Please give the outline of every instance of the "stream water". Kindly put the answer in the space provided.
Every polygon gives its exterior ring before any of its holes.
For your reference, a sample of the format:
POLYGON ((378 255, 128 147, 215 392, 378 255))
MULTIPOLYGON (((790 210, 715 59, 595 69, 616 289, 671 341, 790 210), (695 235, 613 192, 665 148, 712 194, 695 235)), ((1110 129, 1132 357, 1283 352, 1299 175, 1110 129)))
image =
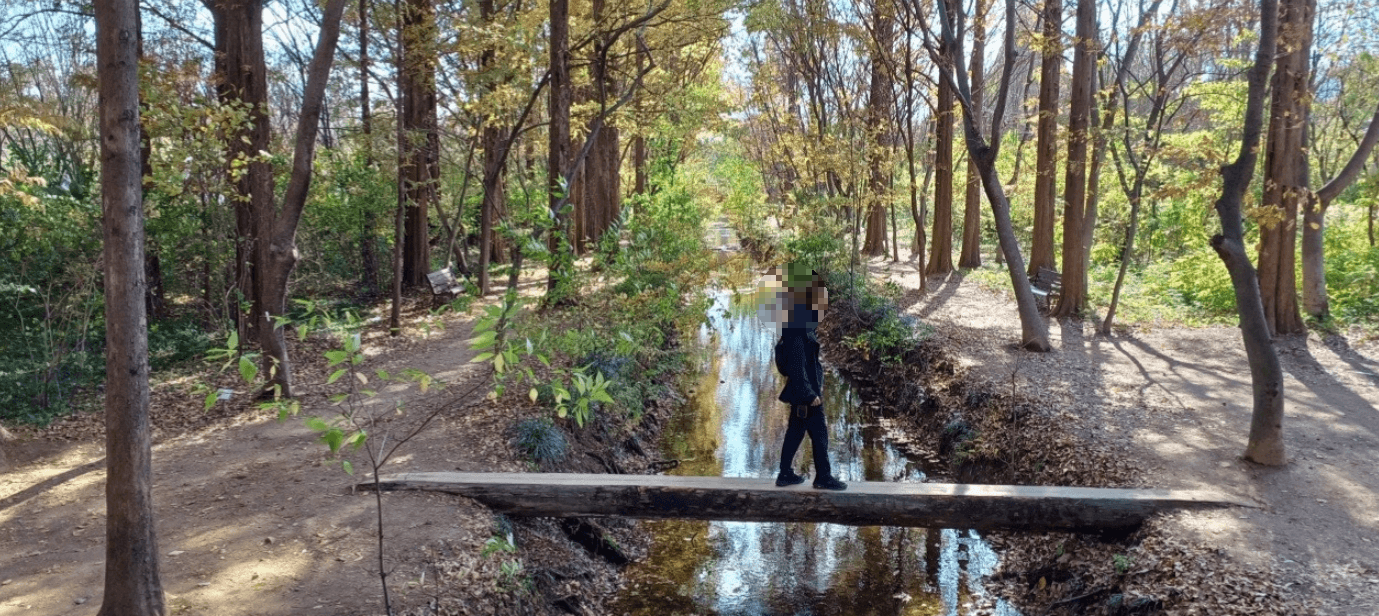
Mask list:
MULTIPOLYGON (((628 587, 618 601, 617 612, 636 615, 711 614, 722 616, 793 615, 971 615, 973 599, 986 596, 979 580, 996 566, 997 555, 971 530, 847 526, 830 524, 663 521, 648 523, 655 537, 648 560, 628 568, 628 587)), ((751 293, 735 299, 732 293, 719 291, 698 336, 704 351, 699 379, 687 409, 665 429, 667 451, 683 463, 671 473, 682 475, 774 478, 786 423, 786 406, 775 399, 783 384, 771 361, 777 330, 758 319, 751 293)), ((825 408, 828 414, 830 455, 836 476, 845 481, 924 481, 924 469, 897 449, 841 376, 830 371, 825 377, 825 408)), ((811 474, 808 438, 795 461, 811 474)), ((994 613, 1000 616, 1018 616, 1014 609, 997 599, 994 613)))

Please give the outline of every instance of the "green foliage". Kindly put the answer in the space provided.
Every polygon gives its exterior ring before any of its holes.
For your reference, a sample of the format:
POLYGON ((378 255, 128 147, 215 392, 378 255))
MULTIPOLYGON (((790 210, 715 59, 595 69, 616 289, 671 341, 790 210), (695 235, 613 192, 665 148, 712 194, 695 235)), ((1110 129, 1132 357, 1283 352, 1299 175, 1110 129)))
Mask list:
POLYGON ((844 342, 863 353, 866 358, 874 357, 887 364, 896 364, 902 361, 905 354, 932 332, 932 328, 922 323, 915 316, 902 314, 897 304, 902 291, 895 283, 880 284, 860 277, 850 277, 846 271, 830 272, 826 279, 830 292, 831 310, 844 311, 858 319, 862 326, 858 334, 844 338, 844 342))

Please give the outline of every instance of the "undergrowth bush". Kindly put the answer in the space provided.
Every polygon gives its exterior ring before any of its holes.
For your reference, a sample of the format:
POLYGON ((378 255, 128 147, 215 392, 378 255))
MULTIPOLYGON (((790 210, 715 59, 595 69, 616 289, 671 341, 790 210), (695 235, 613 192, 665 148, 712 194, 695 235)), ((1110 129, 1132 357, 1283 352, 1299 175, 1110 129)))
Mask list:
POLYGON ((568 452, 568 441, 564 433, 548 417, 526 419, 515 424, 513 428, 512 444, 522 454, 537 463, 553 463, 564 459, 568 452))

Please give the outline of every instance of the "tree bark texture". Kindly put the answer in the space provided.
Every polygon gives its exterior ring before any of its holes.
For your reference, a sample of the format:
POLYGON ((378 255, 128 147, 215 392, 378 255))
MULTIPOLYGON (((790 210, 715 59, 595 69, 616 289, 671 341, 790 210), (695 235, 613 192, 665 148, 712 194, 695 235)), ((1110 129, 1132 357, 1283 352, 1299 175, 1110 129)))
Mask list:
POLYGON ((207 6, 214 18, 216 53, 217 95, 222 103, 242 107, 248 112, 248 121, 240 133, 229 137, 230 175, 236 186, 234 198, 236 226, 235 282, 243 300, 251 303, 250 314, 246 316, 236 309, 236 318, 240 325, 241 339, 247 340, 254 336, 258 321, 257 316, 264 311, 263 299, 259 297, 255 254, 259 243, 257 213, 271 210, 274 202, 273 173, 270 162, 259 154, 270 150, 270 121, 268 115, 268 98, 267 71, 262 32, 263 0, 207 0, 207 6))
POLYGON ((1211 244, 1227 268, 1233 284, 1244 344, 1250 369, 1253 394, 1253 409, 1249 438, 1244 457, 1257 463, 1268 465, 1284 465, 1286 461, 1282 432, 1284 404, 1283 376, 1261 300, 1257 275, 1246 253, 1241 205, 1253 174, 1263 125, 1264 101, 1268 92, 1268 74, 1277 46, 1279 12, 1277 0, 1261 0, 1259 45, 1254 63, 1248 75, 1248 90, 1240 153, 1234 162, 1222 168, 1222 194, 1215 204, 1223 231, 1211 238, 1211 244))
MULTIPOLYGON (((981 224, 981 184, 980 173, 970 155, 967 160, 967 169, 962 239, 958 267, 963 268, 978 268, 982 265, 981 254, 982 229, 981 224)), ((982 111, 984 82, 984 51, 986 44, 986 13, 989 5, 987 0, 976 0, 972 29, 973 39, 970 70, 971 96, 971 112, 979 125, 982 121, 982 111)))
MULTIPOLYGON (((945 79, 938 83, 935 137, 935 161, 934 216, 930 243, 931 249, 925 275, 944 274, 953 271, 952 253, 952 216, 954 165, 953 148, 954 92, 945 79)), ((949 52, 945 52, 944 63, 950 67, 955 60, 949 52)))
POLYGON ((1058 156, 1057 128, 1062 57, 1062 0, 1045 0, 1041 17, 1043 25, 1041 47, 1042 53, 1036 138, 1036 175, 1034 193, 1034 224, 1032 246, 1028 272, 1034 274, 1040 267, 1055 269, 1054 235, 1056 188, 1055 176, 1058 156))
POLYGON ((107 467, 105 585, 99 616, 160 616, 167 612, 161 583, 152 491, 149 373, 143 248, 145 239, 142 206, 141 139, 138 68, 138 4, 133 0, 101 0, 95 3, 100 111, 100 143, 106 321, 106 362, 105 407, 107 467))
MULTIPOLYGON (((501 260, 503 244, 500 238, 495 237, 494 228, 495 220, 501 219, 505 207, 504 174, 506 155, 501 151, 506 141, 505 131, 497 123, 497 118, 488 117, 482 130, 483 167, 480 221, 478 284, 481 295, 487 295, 490 281, 489 267, 492 262, 501 260)), ((481 0, 479 4, 482 18, 486 24, 492 24, 497 16, 494 0, 481 0)), ((481 53, 480 70, 493 71, 496 59, 496 50, 490 46, 481 53)), ((497 82, 495 75, 487 75, 485 84, 489 94, 496 90, 497 82)))
POLYGON ((318 41, 309 65, 295 137, 291 171, 281 207, 256 213, 259 238, 257 256, 259 273, 258 291, 266 309, 259 316, 260 344, 264 352, 264 372, 270 375, 270 387, 277 387, 281 396, 294 397, 292 369, 282 328, 273 320, 286 315, 288 281, 298 259, 295 236, 310 188, 315 149, 330 71, 339 35, 341 21, 347 0, 330 0, 324 8, 318 41))
POLYGON ((1266 321, 1274 335, 1286 335, 1306 331, 1298 308, 1295 260, 1298 213, 1308 197, 1306 126, 1310 112, 1310 56, 1315 0, 1282 0, 1279 10, 1278 43, 1280 50, 1272 80, 1272 96, 1265 156, 1264 190, 1261 205, 1269 219, 1260 221, 1260 239, 1258 263, 1259 284, 1266 321))
POLYGON ((569 217, 561 208, 562 194, 565 190, 565 167, 569 158, 570 138, 570 110, 572 98, 569 67, 569 11, 568 0, 549 0, 550 24, 549 56, 550 62, 548 152, 549 212, 552 228, 548 236, 548 245, 550 264, 547 283, 547 297, 560 301, 555 295, 558 285, 571 274, 572 265, 566 242, 569 235, 569 217))
MULTIPOLYGON (((614 77, 612 38, 605 33, 599 35, 589 59, 591 82, 588 87, 590 99, 598 102, 600 113, 589 121, 589 130, 592 134, 596 122, 602 122, 587 156, 576 175, 573 198, 575 231, 573 241, 576 254, 582 254, 598 241, 604 232, 618 216, 621 197, 620 173, 621 167, 621 150, 619 129, 608 121, 602 112, 611 103, 618 86, 614 77)), ((604 19, 605 0, 593 0, 591 7, 593 22, 600 25, 604 19)))
POLYGON ((866 235, 862 252, 870 256, 884 256, 888 250, 885 227, 890 191, 890 162, 887 154, 891 146, 889 119, 893 102, 893 85, 885 65, 884 54, 890 53, 893 45, 894 23, 888 3, 880 0, 874 4, 873 24, 874 50, 870 65, 870 87, 868 104, 867 133, 872 141, 868 150, 868 200, 866 235))
MULTIPOLYGON (((359 0, 359 24, 358 28, 359 44, 360 119, 365 151, 365 166, 371 169, 375 163, 372 145, 372 118, 369 85, 369 21, 368 0, 359 0)), ((364 212, 364 228, 360 238, 361 286, 364 292, 371 295, 377 293, 379 289, 378 262, 376 244, 377 214, 374 210, 374 204, 365 202, 363 206, 364 212)))
POLYGON ((1070 103, 1064 199, 1062 262, 1062 291, 1053 315, 1060 318, 1078 318, 1086 306, 1087 296, 1083 236, 1083 227, 1086 213, 1088 138, 1093 97, 1093 82, 1098 46, 1095 35, 1096 23, 1096 0, 1077 0, 1076 25, 1072 81, 1070 85, 1070 103))
POLYGON ((437 63, 435 10, 431 0, 407 0, 403 5, 401 41, 403 68, 398 77, 402 106, 401 120, 404 126, 405 146, 399 153, 399 182, 403 184, 407 202, 403 251, 403 282, 405 287, 418 288, 428 285, 426 276, 430 270, 429 240, 429 211, 437 201, 439 177, 439 143, 435 76, 437 63))

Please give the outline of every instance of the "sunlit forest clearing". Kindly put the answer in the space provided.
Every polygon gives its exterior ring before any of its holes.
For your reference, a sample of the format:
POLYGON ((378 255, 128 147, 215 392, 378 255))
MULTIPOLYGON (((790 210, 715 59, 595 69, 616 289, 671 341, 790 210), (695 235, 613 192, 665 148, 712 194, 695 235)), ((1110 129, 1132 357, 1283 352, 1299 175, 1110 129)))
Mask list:
POLYGON ((98 0, 93 3, 5 1, 0 12, 0 613, 87 614, 1368 614, 1379 610, 1379 151, 1379 8, 1373 1, 1103 0, 630 1, 98 0), (817 332, 828 374, 829 449, 846 481, 1214 490, 1250 506, 1157 515, 1131 532, 1088 534, 799 523, 508 516, 466 496, 378 490, 377 477, 397 472, 547 472, 773 478, 787 409, 770 349, 782 325, 759 306, 778 294, 763 290, 778 272, 816 272, 831 294, 817 332))

